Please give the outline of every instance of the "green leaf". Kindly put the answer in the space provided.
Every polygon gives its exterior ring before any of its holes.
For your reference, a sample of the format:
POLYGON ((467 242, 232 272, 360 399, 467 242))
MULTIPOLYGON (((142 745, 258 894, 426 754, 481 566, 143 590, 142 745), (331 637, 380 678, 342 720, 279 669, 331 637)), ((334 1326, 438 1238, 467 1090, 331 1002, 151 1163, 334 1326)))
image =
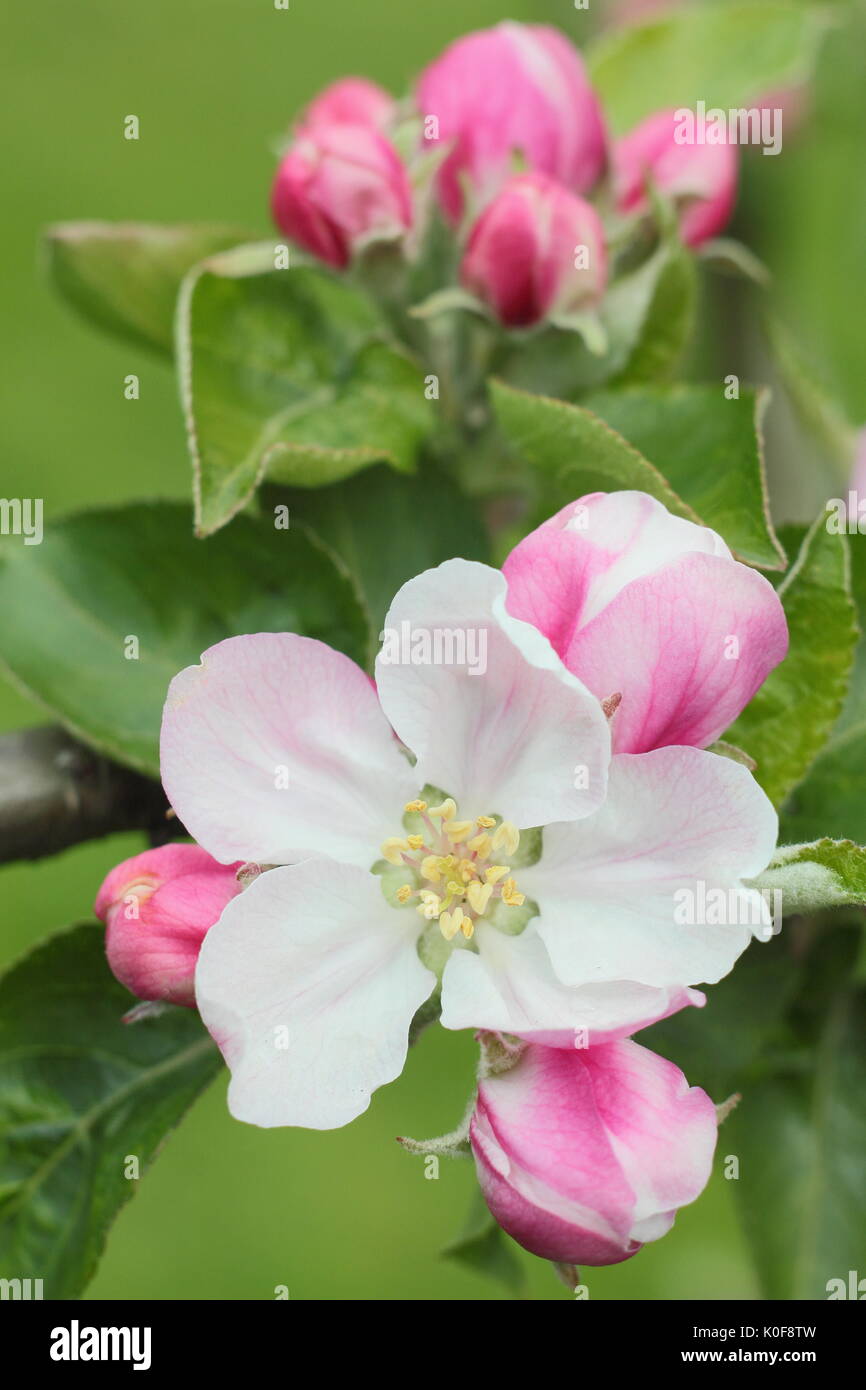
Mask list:
POLYGON ((765 569, 783 569, 787 560, 775 534, 769 512, 765 477, 761 423, 769 395, 743 386, 737 399, 726 399, 722 386, 677 385, 668 387, 640 387, 588 397, 585 404, 621 434, 661 471, 669 484, 705 522, 724 537, 741 560, 765 569))
POLYGON ((269 490, 268 496, 282 497, 291 505, 292 513, 307 522, 344 563, 364 597, 374 637, 381 630, 386 613, 397 590, 410 578, 453 557, 485 561, 490 557, 487 536, 474 508, 448 476, 426 464, 416 477, 403 477, 382 465, 331 487, 313 490, 269 490))
POLYGON ((93 1274, 111 1222, 138 1186, 127 1174, 132 1156, 143 1174, 168 1133, 221 1068, 221 1056, 193 1011, 175 1007, 161 1016, 130 1025, 120 1021, 132 998, 111 976, 105 960, 102 928, 86 924, 51 939, 13 967, 0 983, 0 1273, 4 1278, 42 1278, 45 1299, 76 1298, 93 1274))
POLYGON ((614 134, 621 135, 654 111, 666 108, 694 107, 700 99, 708 108, 719 107, 726 109, 752 106, 759 97, 808 79, 826 23, 820 11, 804 3, 786 3, 782 0, 741 0, 737 3, 684 6, 656 20, 613 30, 596 42, 587 53, 590 74, 614 134))
POLYGON ((10 537, 0 545, 0 659, 14 679, 86 742, 141 771, 158 774, 158 735, 168 681, 184 666, 197 662, 202 651, 224 637, 249 632, 291 630, 322 639, 363 663, 369 634, 354 584, 320 542, 292 521, 288 531, 242 517, 230 531, 204 543, 193 539, 190 508, 176 504, 148 503, 78 515, 46 527, 42 545, 29 547, 10 537), (138 659, 124 657, 131 636, 138 641, 138 659))
POLYGON ((197 266, 183 284, 178 309, 178 366, 195 473, 196 526, 199 534, 209 534, 225 524, 246 504, 264 478, 310 489, 338 481, 381 459, 399 471, 412 471, 419 444, 433 420, 424 395, 424 370, 380 340, 380 324, 372 303, 347 282, 320 268, 301 264, 285 270, 273 269, 273 245, 242 247, 197 266))
POLYGON ((808 986, 791 1019, 797 1026, 799 1050, 774 1059, 768 1056, 764 1074, 747 1087, 741 1104, 722 1129, 723 1150, 739 1159, 739 1176, 734 1187, 766 1297, 779 1299, 825 1299, 840 1288, 830 1282, 838 1279, 847 1292, 849 1270, 862 1270, 863 1251, 866 1246, 866 1199, 862 1179, 863 1154, 866 1149, 866 991, 853 985, 850 973, 855 956, 857 933, 842 928, 839 934, 819 937, 807 970, 808 986), (847 971, 825 998, 816 967, 818 952, 824 966, 830 956, 841 954, 847 971), (821 1010, 814 1008, 814 995, 821 997, 821 1010))
POLYGON ((441 1251, 443 1256, 455 1260, 474 1271, 494 1279, 505 1285, 516 1298, 525 1288, 525 1272, 511 1242, 498 1225, 487 1207, 480 1190, 476 1191, 464 1228, 459 1236, 441 1251))
POLYGON ((745 750, 756 760, 756 777, 774 803, 780 805, 805 774, 823 748, 845 701, 858 633, 851 593, 846 537, 828 532, 823 513, 808 532, 796 561, 778 589, 789 627, 790 645, 787 657, 771 674, 743 712, 724 737, 745 750))
POLYGON ((675 514, 719 530, 740 558, 761 566, 779 568, 785 562, 766 511, 762 452, 756 425, 758 402, 753 393, 743 393, 739 401, 725 401, 720 389, 699 387, 637 388, 590 397, 588 406, 577 406, 515 390, 497 381, 491 385, 494 408, 505 437, 538 471, 543 483, 540 514, 546 516, 580 495, 593 490, 639 489, 652 495, 675 514))
POLYGON ((196 262, 248 239, 237 227, 203 224, 170 225, 127 223, 80 222, 58 224, 47 230, 45 240, 47 265, 56 288, 91 322, 117 336, 171 356, 173 345, 173 324, 177 295, 184 276, 196 262))
POLYGON ((866 850, 850 840, 834 840, 826 837, 810 843, 783 846, 776 851, 769 866, 758 878, 749 881, 750 886, 768 893, 781 891, 784 915, 812 913, 828 908, 843 906, 866 906, 866 850))
POLYGON ((732 1093, 747 1087, 757 1058, 782 1027, 785 1013, 795 997, 802 980, 802 965, 791 951, 786 930, 767 941, 754 941, 722 982, 706 988, 707 1003, 703 1009, 690 1007, 640 1033, 638 1041, 677 1063, 691 1083, 703 1087, 718 1104, 732 1093))
POLYGON ((813 762, 806 776, 795 788, 783 806, 780 821, 780 839, 793 842, 818 838, 823 834, 842 837, 848 834, 861 844, 866 842, 866 722, 861 722, 834 736, 813 762))

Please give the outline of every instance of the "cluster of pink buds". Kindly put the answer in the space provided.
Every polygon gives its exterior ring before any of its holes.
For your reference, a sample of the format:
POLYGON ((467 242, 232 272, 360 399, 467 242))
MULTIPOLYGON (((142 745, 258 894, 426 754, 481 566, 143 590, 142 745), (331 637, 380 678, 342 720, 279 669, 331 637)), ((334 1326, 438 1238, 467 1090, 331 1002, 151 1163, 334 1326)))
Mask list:
POLYGON ((602 219, 587 197, 610 182, 618 215, 639 219, 647 213, 652 188, 676 205, 683 240, 694 248, 719 232, 730 218, 736 191, 737 161, 732 145, 677 144, 673 112, 654 113, 619 141, 608 137, 603 111, 577 50, 553 27, 508 22, 460 38, 422 72, 408 104, 398 105, 386 91, 362 78, 344 78, 324 90, 304 111, 274 179, 271 211, 284 235, 330 266, 344 270, 373 242, 392 242, 413 255, 432 205, 458 239, 460 283, 506 327, 517 329, 593 310, 605 293, 609 256, 602 219))

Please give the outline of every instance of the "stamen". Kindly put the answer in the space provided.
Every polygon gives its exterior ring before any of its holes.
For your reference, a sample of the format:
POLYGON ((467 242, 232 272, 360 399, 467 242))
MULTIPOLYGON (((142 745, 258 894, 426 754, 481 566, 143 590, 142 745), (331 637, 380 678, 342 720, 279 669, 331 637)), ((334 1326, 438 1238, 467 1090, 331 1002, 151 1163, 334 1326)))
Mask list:
POLYGON ((496 825, 495 818, 488 816, 481 816, 476 818, 476 823, 480 828, 487 829, 491 829, 496 825))
POLYGON ((403 862, 402 855, 410 846, 406 839, 398 837, 389 837, 381 844, 381 853, 388 862, 395 865, 399 865, 403 862))
POLYGON ((485 831, 471 838, 467 843, 467 847, 481 859, 486 858, 491 848, 491 838, 485 831))
POLYGON ((455 801, 451 798, 446 798, 439 806, 430 808, 429 813, 431 817, 441 818, 444 821, 449 821, 455 816, 457 809, 455 801))
POLYGON ((493 885, 489 883, 482 883, 476 880, 469 884, 466 890, 466 896, 471 906, 478 915, 484 915, 493 891, 493 885))
POLYGON ((511 822, 503 821, 497 828, 492 837, 492 848, 495 852, 503 848, 506 855, 511 856, 515 853, 519 845, 520 833, 516 826, 511 822))
POLYGON ((473 821, 457 821, 452 819, 447 822, 443 828, 448 840, 453 844, 459 843, 466 839, 471 833, 474 828, 473 821))
POLYGON ((447 941, 451 941, 461 927, 463 918, 462 911, 458 908, 451 912, 443 912, 439 919, 439 926, 443 936, 447 941))
POLYGON ((414 800, 406 803, 404 807, 404 812, 409 813, 421 813, 427 810, 427 805, 426 801, 420 800, 414 800))
POLYGON ((406 903, 413 894, 413 890, 410 884, 403 884, 397 891, 396 898, 401 903, 406 903))
POLYGON ((490 884, 495 884, 507 874, 510 872, 508 865, 495 865, 488 868, 485 872, 484 876, 486 881, 490 884))
POLYGON ((419 835, 408 835, 406 839, 408 847, 414 851, 416 851, 422 848, 424 844, 423 836, 419 835))
POLYGON ((441 873, 442 861, 440 857, 435 855, 428 855, 421 861, 421 873, 424 878, 431 882, 438 882, 441 877, 441 873))
POLYGON ((461 924, 461 930, 463 935, 467 940, 472 937, 474 930, 474 922, 467 916, 463 916, 461 924))

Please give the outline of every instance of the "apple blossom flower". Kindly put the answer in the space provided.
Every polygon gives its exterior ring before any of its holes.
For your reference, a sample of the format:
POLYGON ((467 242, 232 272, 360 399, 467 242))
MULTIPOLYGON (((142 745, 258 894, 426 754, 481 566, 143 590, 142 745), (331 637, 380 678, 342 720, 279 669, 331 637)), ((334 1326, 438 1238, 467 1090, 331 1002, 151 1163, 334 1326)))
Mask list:
POLYGON ((686 1004, 702 1002, 692 985, 723 977, 752 936, 746 925, 684 926, 674 921, 673 892, 693 879, 729 889, 767 914, 758 894, 740 883, 763 870, 775 846, 777 821, 769 801, 744 766, 710 753, 682 746, 610 759, 610 733, 603 705, 563 664, 543 634, 507 612, 505 576, 483 564, 452 560, 406 583, 393 600, 385 631, 485 633, 485 671, 449 659, 431 660, 423 641, 409 660, 378 659, 375 688, 354 662, 319 642, 293 634, 263 634, 225 639, 172 681, 164 713, 161 751, 163 780, 171 803, 197 841, 220 861, 246 860, 270 866, 230 903, 204 942, 196 973, 197 1007, 233 1071, 228 1104, 238 1118, 264 1126, 337 1127, 367 1109, 372 1090, 396 1077, 404 1065, 410 1022, 441 978, 443 1026, 499 1029, 545 1042, 585 1029, 593 1042, 622 1036, 686 1004))
POLYGON ((607 260, 602 222, 592 206, 545 174, 514 175, 484 209, 470 231, 460 273, 463 285, 489 305, 503 323, 511 327, 529 326, 548 316, 574 314, 594 307, 603 294, 607 275, 607 260))
POLYGON ((736 196, 738 159, 735 145, 728 143, 676 143, 677 114, 672 110, 663 110, 649 116, 613 146, 612 157, 615 196, 619 211, 625 214, 640 214, 648 210, 647 184, 648 180, 662 193, 674 201, 679 209, 680 233, 686 245, 697 247, 723 230, 731 218, 736 196))
POLYGON ((521 1245, 540 1257, 567 1264, 601 1266, 623 1261, 668 1232, 680 1207, 696 1199, 709 1179, 717 1133, 716 1108, 704 1091, 692 1086, 675 1065, 632 1041, 618 1041, 577 1051, 529 1045, 511 1069, 481 1081, 470 1127, 470 1140, 482 1191, 495 1220, 521 1245))
POLYGON ((400 237, 411 227, 413 216, 411 193, 407 171, 391 143, 371 126, 341 122, 318 122, 303 129, 279 166, 272 191, 272 213, 277 224, 284 233, 320 259, 337 268, 346 268, 359 245, 373 236, 400 237))
POLYGON ((589 83, 579 52, 553 27, 505 21, 490 29, 475 32, 455 40, 422 74, 417 84, 416 103, 424 122, 434 121, 432 140, 450 147, 436 180, 440 201, 448 219, 457 223, 464 209, 464 188, 467 181, 473 191, 473 209, 482 206, 512 172, 515 152, 533 169, 547 173, 575 192, 584 192, 596 182, 605 164, 606 136, 600 105, 589 83))
POLYGON ((562 509, 518 544, 505 561, 509 612, 542 630, 570 671, 601 699, 615 691, 623 696, 612 725, 615 751, 639 753, 671 743, 707 747, 732 723, 770 672, 786 655, 788 639, 784 610, 771 584, 758 572, 735 560, 722 538, 711 529, 677 517, 646 493, 592 493, 562 509))
POLYGON ((197 845, 182 843, 151 849, 120 863, 108 874, 99 891, 94 908, 96 916, 106 924, 106 952, 111 971, 137 998, 194 1006, 194 973, 201 943, 227 903, 241 890, 236 874, 241 865, 219 863, 197 845))
POLYGON ((361 124, 384 132, 392 119, 395 111, 394 98, 383 88, 366 78, 349 76, 338 80, 330 84, 317 94, 305 109, 299 122, 299 129, 311 129, 320 124, 361 124))

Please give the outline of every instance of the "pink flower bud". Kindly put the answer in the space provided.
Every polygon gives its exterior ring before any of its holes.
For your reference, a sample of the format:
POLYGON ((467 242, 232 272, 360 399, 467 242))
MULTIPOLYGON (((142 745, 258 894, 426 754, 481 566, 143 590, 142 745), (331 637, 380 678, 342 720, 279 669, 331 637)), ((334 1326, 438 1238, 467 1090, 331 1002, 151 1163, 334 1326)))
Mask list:
POLYGON ((106 954, 113 973, 137 998, 194 1006, 194 973, 201 943, 228 903, 242 888, 237 879, 238 864, 224 866, 194 844, 172 844, 142 853, 121 863, 111 871, 99 889, 94 913, 106 924, 106 954))
POLYGON ((695 247, 721 232, 731 217, 736 196, 737 176, 737 152, 733 144, 677 143, 678 116, 672 109, 652 114, 614 145, 612 156, 617 207, 621 213, 642 213, 648 210, 647 185, 648 180, 662 193, 676 202, 680 210, 680 231, 685 244, 695 247))
POLYGON ((402 235, 412 224, 411 189, 406 171, 394 147, 379 133, 366 125, 330 122, 305 128, 279 166, 272 192, 272 212, 279 229, 317 257, 336 268, 346 267, 358 243, 375 234, 402 235))
POLYGON ((461 283, 491 307, 503 323, 511 327, 526 326, 552 314, 569 314, 592 308, 602 296, 606 281, 607 261, 602 224, 594 208, 547 176, 537 173, 514 176, 484 210, 472 228, 461 268, 461 283))
POLYGON ((385 129, 394 115, 395 103, 391 95, 375 83, 361 77, 346 77, 327 86, 313 99, 304 112, 299 124, 302 129, 310 129, 321 124, 355 124, 367 126, 381 131, 385 129))
POLYGON ((475 32, 457 40, 420 75, 416 98, 427 142, 445 142, 452 147, 438 174, 439 199, 447 216, 456 223, 464 208, 464 183, 468 180, 476 196, 475 207, 483 205, 514 170, 513 159, 516 152, 533 169, 549 174, 574 191, 584 191, 596 181, 604 167, 606 140, 600 105, 590 86, 580 55, 563 35, 552 27, 506 21, 491 29, 475 32))
POLYGON ((481 1082, 470 1137, 482 1191, 495 1220, 523 1247, 544 1258, 569 1264, 605 1265, 620 1262, 670 1230, 678 1208, 697 1197, 709 1179, 717 1129, 715 1106, 702 1090, 690 1087, 676 1066, 630 1040, 579 1050, 529 1045, 514 1068, 481 1082))

